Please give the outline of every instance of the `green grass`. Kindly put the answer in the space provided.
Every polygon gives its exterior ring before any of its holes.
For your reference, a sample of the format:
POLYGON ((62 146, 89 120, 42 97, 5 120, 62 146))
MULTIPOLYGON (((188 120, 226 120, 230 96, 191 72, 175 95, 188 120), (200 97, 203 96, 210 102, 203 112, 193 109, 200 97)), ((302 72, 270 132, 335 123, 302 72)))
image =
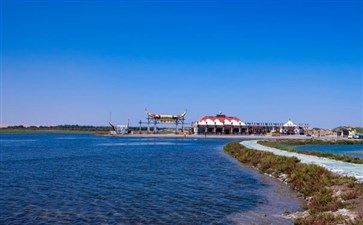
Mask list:
POLYGON ((332 159, 347 162, 359 164, 363 164, 363 159, 361 158, 335 154, 331 153, 324 153, 316 151, 311 151, 295 150, 295 148, 299 146, 310 145, 312 146, 317 145, 346 145, 359 144, 357 145, 363 144, 363 141, 340 140, 334 141, 312 140, 303 140, 280 139, 276 140, 262 141, 257 142, 262 145, 292 152, 295 152, 303 154, 310 155, 332 159))
POLYGON ((358 196, 363 196, 363 183, 357 183, 355 177, 347 177, 339 176, 331 172, 320 166, 301 163, 296 157, 288 157, 275 155, 269 152, 251 150, 243 146, 238 142, 232 142, 224 146, 224 151, 242 163, 249 165, 256 168, 262 173, 266 173, 278 178, 283 174, 288 176, 285 181, 289 183, 290 187, 306 200, 306 208, 309 212, 309 216, 305 218, 296 219, 295 224, 338 224, 343 222, 344 218, 340 216, 335 216, 329 213, 345 207, 354 208, 355 206, 339 197, 333 195, 333 186, 339 185, 343 185, 347 187, 346 192, 348 196, 363 201, 358 196), (349 193, 354 191, 354 194, 349 193))

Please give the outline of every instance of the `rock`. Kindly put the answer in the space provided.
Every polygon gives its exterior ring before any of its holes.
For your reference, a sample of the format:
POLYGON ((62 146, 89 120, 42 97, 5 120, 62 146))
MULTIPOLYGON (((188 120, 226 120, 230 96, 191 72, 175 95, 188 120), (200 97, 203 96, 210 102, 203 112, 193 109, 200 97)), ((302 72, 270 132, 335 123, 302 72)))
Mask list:
POLYGON ((307 217, 308 215, 309 217, 309 211, 298 211, 300 212, 295 212, 287 215, 283 215, 286 217, 294 220, 307 217))

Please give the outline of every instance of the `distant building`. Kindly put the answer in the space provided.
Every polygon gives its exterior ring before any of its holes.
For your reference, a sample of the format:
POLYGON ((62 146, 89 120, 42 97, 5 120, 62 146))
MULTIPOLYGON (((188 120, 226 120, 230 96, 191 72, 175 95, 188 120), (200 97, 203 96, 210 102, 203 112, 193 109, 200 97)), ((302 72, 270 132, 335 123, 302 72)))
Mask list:
POLYGON ((294 124, 291 120, 290 118, 288 121, 288 122, 283 125, 281 129, 281 133, 291 135, 296 134, 296 135, 300 134, 304 134, 304 127, 303 127, 300 125, 294 124))
POLYGON ((202 117, 199 121, 193 124, 194 133, 197 134, 245 134, 249 135, 250 134, 263 135, 269 133, 273 133, 285 135, 304 135, 306 130, 308 129, 308 124, 294 124, 290 119, 285 123, 266 123, 246 122, 242 122, 238 117, 232 116, 227 116, 221 113, 214 116, 206 116, 202 117))
POLYGON ((246 122, 247 132, 249 134, 263 134, 272 133, 286 135, 304 135, 306 130, 308 129, 308 124, 294 124, 290 119, 285 123, 264 123, 246 122))
POLYGON ((246 132, 245 123, 240 120, 239 118, 232 116, 227 116, 221 113, 214 116, 205 116, 198 121, 199 122, 194 123, 194 133, 197 134, 208 134, 206 133, 215 134, 240 134, 246 132))
POLYGON ((111 134, 128 134, 129 132, 129 125, 114 125, 110 123, 110 124, 112 128, 111 134))
POLYGON ((345 137, 349 136, 349 130, 347 129, 343 129, 341 132, 342 136, 345 137))

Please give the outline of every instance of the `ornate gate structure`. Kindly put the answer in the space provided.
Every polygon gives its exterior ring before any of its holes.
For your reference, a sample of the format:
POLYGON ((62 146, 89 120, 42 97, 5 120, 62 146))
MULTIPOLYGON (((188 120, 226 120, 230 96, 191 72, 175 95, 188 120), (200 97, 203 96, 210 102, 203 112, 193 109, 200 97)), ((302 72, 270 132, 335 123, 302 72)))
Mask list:
POLYGON ((185 116, 187 112, 187 111, 179 115, 171 115, 153 114, 151 113, 145 109, 147 116, 147 132, 150 133, 150 125, 152 122, 154 126, 153 133, 156 133, 157 131, 157 124, 175 124, 175 131, 177 134, 178 130, 178 125, 181 124, 181 131, 184 132, 184 126, 185 116))

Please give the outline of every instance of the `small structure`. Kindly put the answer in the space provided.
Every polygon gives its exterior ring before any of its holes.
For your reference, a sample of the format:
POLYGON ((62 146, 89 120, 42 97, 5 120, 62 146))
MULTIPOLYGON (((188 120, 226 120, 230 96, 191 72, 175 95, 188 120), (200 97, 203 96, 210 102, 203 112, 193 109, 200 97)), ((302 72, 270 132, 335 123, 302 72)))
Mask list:
POLYGON ((300 134, 304 134, 304 127, 298 126, 300 125, 294 124, 291 120, 290 118, 287 122, 287 123, 284 124, 281 129, 282 132, 280 132, 284 134, 291 135, 296 134, 296 135, 300 134))
POLYGON ((175 124, 175 133, 179 132, 178 131, 178 126, 180 123, 182 127, 181 128, 182 132, 184 132, 184 126, 185 116, 187 112, 187 111, 179 115, 171 115, 155 114, 151 113, 145 109, 147 116, 147 132, 150 133, 150 124, 152 123, 154 126, 153 133, 157 133, 157 124, 175 124))
POLYGON ((262 123, 250 122, 246 122, 247 129, 247 133, 250 134, 260 134, 262 135, 270 133, 273 135, 279 135, 281 134, 286 135, 290 135, 297 134, 304 135, 306 130, 308 129, 308 125, 307 123, 303 124, 299 123, 300 124, 294 124, 290 119, 285 123, 262 123))
POLYGON ((239 118, 232 116, 227 116, 221 113, 218 114, 214 116, 205 116, 203 117, 197 122, 193 125, 195 134, 209 134, 207 133, 214 134, 239 134, 244 133, 246 132, 245 123, 240 120, 239 118))
POLYGON ((130 133, 129 132, 129 124, 125 125, 113 125, 110 121, 109 125, 110 124, 112 128, 111 134, 122 134, 122 135, 130 133))

